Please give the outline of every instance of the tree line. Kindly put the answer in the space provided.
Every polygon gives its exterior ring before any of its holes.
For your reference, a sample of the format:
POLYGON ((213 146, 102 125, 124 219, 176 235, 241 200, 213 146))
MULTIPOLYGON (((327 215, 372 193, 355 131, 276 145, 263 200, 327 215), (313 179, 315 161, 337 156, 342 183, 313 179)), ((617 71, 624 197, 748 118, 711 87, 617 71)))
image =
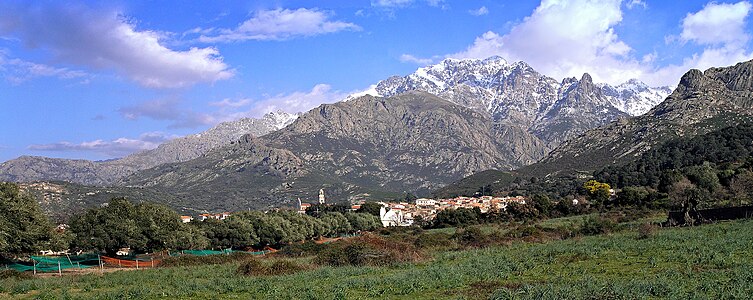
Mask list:
POLYGON ((8 256, 32 253, 42 250, 66 250, 101 251, 112 255, 122 248, 129 248, 137 252, 144 253, 165 250, 247 248, 254 247, 275 246, 323 237, 331 237, 361 231, 370 231, 382 227, 379 218, 370 213, 327 211, 314 216, 301 214, 294 211, 277 211, 269 212, 251 211, 236 213, 224 220, 212 219, 183 223, 177 213, 165 205, 147 202, 133 203, 124 198, 114 198, 104 206, 91 208, 81 214, 71 218, 70 227, 61 231, 48 219, 32 196, 21 191, 17 185, 12 183, 0 183, 0 254, 8 256))

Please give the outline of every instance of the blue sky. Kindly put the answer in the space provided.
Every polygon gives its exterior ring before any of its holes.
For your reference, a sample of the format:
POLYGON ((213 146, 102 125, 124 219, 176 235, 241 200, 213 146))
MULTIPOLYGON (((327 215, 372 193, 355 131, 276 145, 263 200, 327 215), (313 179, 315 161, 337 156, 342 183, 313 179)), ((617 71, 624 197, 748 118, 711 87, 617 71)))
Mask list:
POLYGON ((23 155, 94 159, 108 159, 151 148, 168 139, 205 130, 219 122, 250 116, 255 118, 278 108, 290 112, 306 111, 322 103, 332 103, 392 75, 407 75, 417 68, 447 58, 484 58, 497 54, 511 62, 523 60, 542 73, 560 79, 590 73, 597 82, 619 83, 634 77, 655 86, 675 84, 687 69, 729 65, 752 58, 750 13, 753 5, 746 1, 639 1, 635 0, 501 1, 398 0, 348 1, 277 1, 200 1, 45 2, 13 1, 0 3, 0 130, 0 162, 23 155))

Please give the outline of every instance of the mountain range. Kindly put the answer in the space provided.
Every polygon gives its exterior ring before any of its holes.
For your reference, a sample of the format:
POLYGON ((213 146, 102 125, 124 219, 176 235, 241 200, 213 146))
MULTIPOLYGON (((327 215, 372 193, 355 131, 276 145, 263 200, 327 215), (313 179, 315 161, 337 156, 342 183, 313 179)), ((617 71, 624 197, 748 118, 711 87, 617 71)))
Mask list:
MULTIPOLYGON (((299 116, 281 113, 271 114, 260 120, 247 119, 221 124, 206 132, 171 141, 155 149, 106 162, 95 162, 26 157, 0 164, 0 180, 23 181, 60 180, 89 185, 117 185, 119 194, 129 189, 144 195, 170 194, 174 206, 202 211, 260 208, 293 204, 295 198, 314 199, 319 189, 324 187, 330 200, 385 199, 402 195, 408 192, 423 194, 471 174, 488 169, 511 170, 535 163, 564 141, 612 121, 642 114, 669 94, 669 88, 651 88, 635 80, 616 86, 594 83, 590 75, 559 81, 540 74, 523 62, 509 64, 503 59, 495 57, 484 60, 463 60, 447 59, 436 65, 424 67, 405 77, 392 77, 378 83, 366 92, 352 95, 342 102, 323 105, 299 116)), ((76 188, 100 195, 90 189, 76 188)))
POLYGON ((297 115, 279 111, 268 113, 261 118, 243 118, 230 122, 221 123, 204 132, 170 140, 153 149, 135 153, 122 158, 104 161, 97 161, 51 158, 36 156, 23 156, 0 164, 0 181, 28 182, 37 181, 64 181, 87 185, 97 185, 101 186, 115 184, 118 180, 135 172, 157 166, 165 163, 184 162, 198 157, 210 150, 227 144, 246 134, 258 136, 283 128, 295 120, 297 115))

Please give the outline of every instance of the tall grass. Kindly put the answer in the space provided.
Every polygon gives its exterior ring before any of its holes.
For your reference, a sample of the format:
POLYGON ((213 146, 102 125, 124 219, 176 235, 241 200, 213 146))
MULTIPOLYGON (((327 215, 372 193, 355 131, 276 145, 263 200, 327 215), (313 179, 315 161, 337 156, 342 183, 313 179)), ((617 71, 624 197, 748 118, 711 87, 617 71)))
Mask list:
MULTIPOLYGON (((365 266, 323 267, 280 276, 243 276, 235 273, 241 263, 165 268, 54 278, 8 278, 0 281, 0 298, 41 299, 119 299, 168 298, 191 299, 221 298, 262 299, 365 299, 372 298, 433 299, 439 298, 464 299, 578 299, 667 298, 748 299, 753 293, 753 257, 749 248, 753 243, 753 221, 737 221, 690 228, 661 229, 646 238, 638 238, 638 230, 541 243, 514 242, 507 246, 493 246, 480 249, 435 252, 433 260, 384 266, 365 266)), ((298 261, 301 266, 311 261, 298 261)))

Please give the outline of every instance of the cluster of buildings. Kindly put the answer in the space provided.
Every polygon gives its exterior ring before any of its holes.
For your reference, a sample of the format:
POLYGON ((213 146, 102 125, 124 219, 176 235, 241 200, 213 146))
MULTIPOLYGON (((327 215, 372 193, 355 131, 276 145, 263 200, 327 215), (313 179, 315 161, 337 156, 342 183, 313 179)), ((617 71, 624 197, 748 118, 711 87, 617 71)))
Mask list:
MULTIPOLYGON (((458 197, 447 199, 436 199, 422 198, 416 199, 414 203, 406 202, 377 202, 381 205, 380 212, 380 219, 384 227, 397 226, 410 226, 418 219, 426 221, 434 219, 437 213, 444 210, 452 209, 465 208, 472 209, 477 208, 483 213, 495 210, 504 211, 510 203, 526 204, 527 198, 523 196, 493 197, 494 196, 482 196, 480 197, 458 197)), ((209 219, 223 220, 232 215, 228 212, 213 214, 202 214, 197 217, 200 222, 209 219)), ((298 212, 303 214, 313 205, 310 203, 303 203, 298 198, 298 212)), ((318 203, 322 205, 326 204, 324 191, 322 188, 319 192, 318 203)), ((190 216, 181 216, 182 221, 187 224, 195 219, 190 216)), ((350 211, 356 211, 362 206, 357 204, 350 207, 350 211)))
POLYGON ((508 197, 501 197, 484 196, 480 197, 459 197, 448 199, 432 199, 424 198, 416 199, 414 203, 403 202, 397 203, 389 203, 379 202, 383 206, 380 215, 383 226, 410 226, 418 218, 425 220, 432 220, 439 211, 450 209, 467 208, 471 209, 477 208, 483 213, 493 210, 505 210, 510 203, 526 204, 526 198, 522 196, 508 197))

